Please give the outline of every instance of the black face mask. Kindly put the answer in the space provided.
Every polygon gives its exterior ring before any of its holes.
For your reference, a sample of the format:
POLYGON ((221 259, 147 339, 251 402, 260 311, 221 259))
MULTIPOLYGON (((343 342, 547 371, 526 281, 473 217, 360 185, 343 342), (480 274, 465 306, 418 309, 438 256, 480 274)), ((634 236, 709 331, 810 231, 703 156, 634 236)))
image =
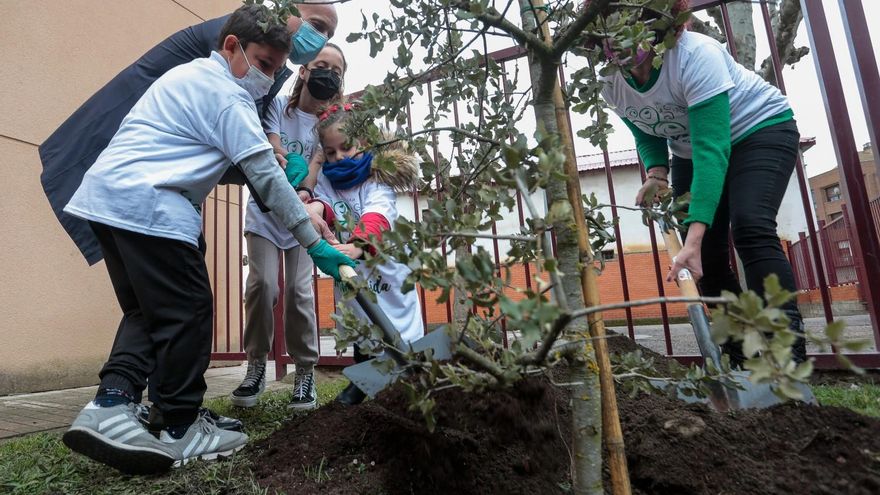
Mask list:
POLYGON ((341 86, 341 77, 330 69, 320 68, 310 69, 310 76, 307 82, 307 87, 311 95, 318 100, 326 101, 337 95, 341 86))

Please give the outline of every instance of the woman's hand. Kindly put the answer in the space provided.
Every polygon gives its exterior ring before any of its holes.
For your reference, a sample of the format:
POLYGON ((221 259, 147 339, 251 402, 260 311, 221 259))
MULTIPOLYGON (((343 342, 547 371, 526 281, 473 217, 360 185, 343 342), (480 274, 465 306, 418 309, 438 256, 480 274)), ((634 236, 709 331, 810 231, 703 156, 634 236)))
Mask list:
POLYGON ((286 169, 287 163, 287 161, 284 154, 276 150, 275 155, 276 158, 280 166, 283 170, 286 169))
POLYGON ((654 167, 649 172, 642 186, 636 196, 635 202, 636 206, 642 206, 649 207, 654 204, 659 203, 660 199, 659 192, 668 189, 667 169, 661 167, 654 167))
POLYGON ((334 247, 343 254, 354 260, 359 259, 363 256, 364 252, 363 249, 351 243, 346 244, 340 244, 334 247))
POLYGON ((696 282, 703 276, 701 257, 701 246, 703 236, 707 227, 706 225, 698 222, 694 222, 689 226, 687 237, 685 244, 679 252, 674 258, 672 266, 665 279, 669 282, 675 281, 679 273, 683 269, 687 269, 696 282))

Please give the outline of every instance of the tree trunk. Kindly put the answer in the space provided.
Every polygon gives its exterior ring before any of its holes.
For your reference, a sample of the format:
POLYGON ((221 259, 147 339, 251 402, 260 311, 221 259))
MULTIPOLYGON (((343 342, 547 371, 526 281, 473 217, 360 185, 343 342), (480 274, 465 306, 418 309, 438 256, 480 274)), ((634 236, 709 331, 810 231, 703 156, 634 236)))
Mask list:
MULTIPOLYGON (((806 47, 795 48, 794 42, 799 26, 803 19, 800 2, 799 0, 784 0, 778 11, 771 10, 771 17, 774 30, 774 36, 782 65, 794 64, 810 52, 806 47)), ((771 57, 763 61, 759 74, 766 80, 775 85, 775 74, 771 57)))
MULTIPOLYGON (((453 306, 452 310, 453 314, 453 322, 460 327, 464 325, 467 319, 468 314, 470 310, 467 306, 468 294, 463 290, 456 288, 453 297, 453 306)), ((470 250, 465 246, 460 246, 455 249, 454 255, 456 260, 462 259, 468 255, 470 250)))
POLYGON ((755 71, 756 55, 756 39, 753 20, 753 7, 751 3, 747 2, 734 2, 728 4, 728 13, 735 40, 735 44, 738 62, 750 70, 755 71))
POLYGON ((720 43, 726 43, 726 36, 714 26, 713 26, 708 22, 703 21, 697 17, 692 15, 688 29, 688 30, 709 36, 711 37, 720 43))
MULTIPOLYGON (((574 493, 581 495, 603 495, 602 467, 602 399, 598 373, 598 368, 592 346, 588 344, 585 349, 586 366, 573 366, 571 380, 579 384, 573 392, 573 419, 572 472, 574 493)), ((576 164, 566 163, 567 175, 569 167, 574 167, 574 175, 569 175, 566 183, 551 181, 546 190, 548 207, 560 204, 570 205, 572 216, 566 219, 559 219, 552 225, 556 238, 556 256, 562 276, 563 293, 566 301, 557 301, 571 311, 584 307, 584 275, 592 270, 589 244, 585 236, 578 234, 587 230, 574 228, 576 223, 585 221, 576 164)), ((560 91, 555 63, 540 60, 530 51, 529 56, 529 66, 534 97, 533 101, 538 131, 544 135, 560 135, 553 91, 560 91)), ((523 28, 528 32, 535 32, 537 28, 536 15, 543 2, 539 0, 519 0, 523 28)), ((589 326, 580 318, 569 326, 569 331, 585 337, 589 336, 589 326)), ((539 35, 543 40, 549 37, 539 35)))

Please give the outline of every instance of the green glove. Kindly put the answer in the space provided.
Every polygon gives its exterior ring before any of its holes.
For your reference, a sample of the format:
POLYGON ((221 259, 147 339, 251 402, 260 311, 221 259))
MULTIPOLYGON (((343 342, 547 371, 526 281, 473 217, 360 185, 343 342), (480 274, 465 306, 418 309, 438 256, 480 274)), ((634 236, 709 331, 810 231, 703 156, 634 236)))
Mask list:
POLYGON ((333 277, 336 281, 340 281, 339 265, 347 265, 351 267, 356 267, 357 263, 333 247, 325 240, 322 239, 306 251, 311 257, 317 267, 324 273, 333 277))
POLYGON ((296 188, 308 175, 309 171, 308 164, 303 156, 297 153, 288 153, 286 156, 287 164, 285 170, 286 176, 292 187, 296 188))

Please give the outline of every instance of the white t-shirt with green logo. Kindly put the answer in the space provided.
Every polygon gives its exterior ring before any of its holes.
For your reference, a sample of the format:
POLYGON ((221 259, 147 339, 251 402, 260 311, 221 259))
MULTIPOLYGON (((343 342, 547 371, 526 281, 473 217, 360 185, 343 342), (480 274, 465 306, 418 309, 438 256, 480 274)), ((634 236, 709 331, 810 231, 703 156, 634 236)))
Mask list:
POLYGON ((156 81, 132 108, 109 144, 85 175, 81 184, 64 209, 70 215, 142 234, 178 240, 197 247, 202 225, 200 205, 231 165, 271 147, 260 126, 253 99, 236 82, 225 59, 216 51, 207 58, 199 58, 170 70, 156 81))
MULTIPOLYGON (((277 95, 268 107, 263 126, 265 132, 279 135, 282 146, 287 153, 295 152, 302 155, 309 162, 317 143, 315 128, 318 120, 316 116, 294 108, 289 117, 285 109, 289 99, 289 95, 277 95)), ((267 239, 281 249, 290 249, 299 244, 280 220, 273 213, 262 213, 252 197, 247 204, 244 232, 255 234, 267 239)))
MULTIPOLYGON (((355 268, 359 275, 367 281, 369 289, 376 294, 378 303, 393 325, 400 333, 404 344, 419 339, 423 334, 423 323, 420 303, 416 291, 412 290, 404 295, 401 290, 403 283, 411 271, 407 266, 396 262, 386 262, 369 269, 363 261, 355 268)), ((344 225, 347 220, 357 223, 364 214, 376 213, 385 217, 392 226, 399 216, 396 203, 396 194, 392 188, 387 185, 368 180, 360 185, 346 190, 335 190, 324 175, 320 173, 314 195, 323 202, 330 205, 338 222, 344 225)), ((367 318, 355 300, 351 300, 348 305, 359 318, 367 318)), ((342 232, 338 232, 339 242, 346 243, 350 241, 349 228, 342 232)), ((342 296, 340 284, 337 283, 334 288, 338 301, 342 296)))
POLYGON ((667 50, 657 82, 643 94, 630 86, 620 71, 602 79, 606 83, 602 93, 603 98, 619 116, 627 119, 647 134, 667 139, 673 155, 691 159, 692 153, 687 109, 727 91, 729 96, 731 112, 731 136, 732 142, 760 123, 791 108, 787 100, 774 86, 768 84, 755 73, 738 64, 720 43, 702 34, 685 31, 674 48, 667 50))

